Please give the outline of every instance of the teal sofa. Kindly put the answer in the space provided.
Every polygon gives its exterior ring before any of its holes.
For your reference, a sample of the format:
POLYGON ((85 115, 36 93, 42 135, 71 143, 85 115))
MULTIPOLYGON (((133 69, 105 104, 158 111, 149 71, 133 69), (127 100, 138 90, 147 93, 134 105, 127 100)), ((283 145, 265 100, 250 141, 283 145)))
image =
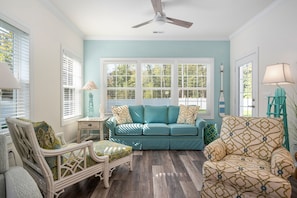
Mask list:
POLYGON ((178 124, 177 122, 180 106, 162 106, 138 105, 136 106, 128 106, 130 115, 132 119, 133 123, 117 124, 116 118, 113 116, 107 120, 106 125, 109 130, 109 140, 112 141, 132 146, 134 150, 202 150, 204 147, 204 140, 203 136, 204 132, 204 128, 206 125, 206 121, 198 117, 196 120, 194 125, 186 124, 178 124))

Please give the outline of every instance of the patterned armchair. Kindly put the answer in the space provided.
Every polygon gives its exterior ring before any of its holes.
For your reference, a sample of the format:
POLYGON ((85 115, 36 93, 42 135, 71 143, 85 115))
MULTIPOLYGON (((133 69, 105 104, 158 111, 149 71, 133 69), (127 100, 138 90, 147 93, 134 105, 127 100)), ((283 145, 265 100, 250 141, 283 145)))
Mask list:
POLYGON ((200 197, 235 197, 239 198, 248 197, 273 197, 277 198, 284 197, 291 197, 291 184, 287 179, 291 176, 294 170, 293 160, 289 152, 282 146, 283 140, 283 123, 281 119, 277 118, 263 118, 241 117, 227 116, 223 118, 220 136, 221 137, 205 147, 204 154, 208 160, 203 164, 203 175, 204 179, 200 197))
POLYGON ((104 180, 104 184, 107 189, 109 186, 109 163, 108 156, 99 156, 95 153, 92 140, 78 144, 63 145, 65 142, 62 133, 57 134, 44 122, 33 123, 15 118, 7 118, 6 120, 14 144, 21 158, 24 167, 34 179, 44 196, 48 198, 59 197, 60 194, 63 193, 65 188, 94 175, 99 176, 104 180))

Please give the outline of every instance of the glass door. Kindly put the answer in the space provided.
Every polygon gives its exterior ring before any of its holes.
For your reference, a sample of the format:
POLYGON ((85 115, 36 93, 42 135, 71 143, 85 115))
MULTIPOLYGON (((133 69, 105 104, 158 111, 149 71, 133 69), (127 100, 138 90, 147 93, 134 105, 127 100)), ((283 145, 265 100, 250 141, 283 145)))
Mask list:
POLYGON ((258 109, 257 104, 258 99, 257 95, 258 91, 258 61, 257 54, 256 52, 247 56, 236 61, 236 74, 237 78, 236 82, 237 86, 236 88, 237 94, 237 101, 236 105, 237 115, 240 116, 246 116, 248 117, 253 116, 257 116, 258 114, 258 109))

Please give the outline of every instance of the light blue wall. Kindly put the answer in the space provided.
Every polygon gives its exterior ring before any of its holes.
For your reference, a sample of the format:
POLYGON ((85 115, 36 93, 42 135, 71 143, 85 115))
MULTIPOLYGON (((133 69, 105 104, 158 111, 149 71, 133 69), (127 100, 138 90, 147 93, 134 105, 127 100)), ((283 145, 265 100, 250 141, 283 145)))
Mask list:
MULTIPOLYGON (((142 41, 98 40, 84 40, 84 77, 85 81, 92 80, 95 82, 97 86, 100 86, 100 59, 103 58, 166 58, 170 57, 185 58, 214 58, 215 70, 214 78, 215 84, 214 102, 215 108, 215 122, 220 123, 222 122, 218 115, 218 102, 220 91, 220 64, 224 63, 224 92, 226 103, 226 112, 228 115, 230 105, 229 101, 230 95, 229 89, 230 85, 230 72, 229 68, 230 62, 230 41, 151 41, 142 41)), ((99 100, 99 91, 94 91, 94 104, 95 114, 98 115, 100 101, 99 100)), ((85 103, 85 108, 87 111, 87 97, 85 103)))

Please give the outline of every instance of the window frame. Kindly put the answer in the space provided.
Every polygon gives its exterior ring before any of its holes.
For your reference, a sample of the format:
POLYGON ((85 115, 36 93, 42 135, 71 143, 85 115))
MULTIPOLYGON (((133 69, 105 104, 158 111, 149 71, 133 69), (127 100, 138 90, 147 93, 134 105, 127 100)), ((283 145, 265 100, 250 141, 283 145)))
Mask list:
MULTIPOLYGON (((20 89, 14 89, 10 91, 4 92, 4 100, 0 99, 1 103, 5 102, 9 102, 8 107, 12 109, 6 114, 4 114, 0 121, 0 134, 9 134, 5 119, 7 117, 24 117, 30 119, 31 117, 31 96, 30 98, 31 90, 31 78, 30 80, 31 72, 31 37, 29 29, 28 29, 17 22, 5 16, 0 14, 0 22, 1 26, 4 29, 17 34, 17 39, 15 43, 13 40, 13 53, 11 54, 12 58, 10 62, 8 61, 1 61, 7 63, 16 79, 18 80, 20 85, 20 89)), ((1 117, 3 112, 2 111, 0 115, 1 117)), ((0 103, 0 107, 2 106, 0 103)))
POLYGON ((81 58, 73 53, 69 50, 65 48, 61 47, 61 99, 61 125, 64 126, 73 122, 77 120, 78 119, 83 117, 83 102, 82 89, 81 91, 83 80, 83 71, 82 58, 81 58), (80 71, 81 72, 77 75, 77 79, 72 76, 73 80, 74 81, 75 79, 78 80, 74 82, 73 81, 73 86, 69 86, 68 84, 64 86, 64 55, 66 56, 73 61, 78 63, 80 68, 76 71, 80 71), (76 109, 74 109, 75 113, 66 117, 64 115, 65 110, 64 101, 64 89, 70 89, 71 87, 74 91, 74 103, 76 109))
MULTIPOLYGON (((214 119, 214 108, 215 110, 214 103, 214 58, 103 58, 99 60, 101 65, 100 70, 101 75, 100 82, 101 82, 100 91, 102 93, 106 93, 107 89, 107 64, 113 64, 111 63, 122 64, 136 64, 136 87, 135 85, 136 93, 135 104, 138 105, 142 104, 143 99, 142 78, 142 64, 147 63, 157 63, 172 64, 171 75, 172 76, 171 81, 171 91, 172 97, 170 105, 178 105, 179 101, 178 100, 178 79, 173 76, 178 76, 178 64, 208 64, 207 73, 207 81, 206 79, 207 87, 207 102, 208 106, 205 113, 199 113, 199 116, 205 119, 214 119)), ((106 114, 111 114, 111 109, 107 109, 107 99, 106 94, 101 94, 100 99, 100 103, 104 105, 106 114)))

